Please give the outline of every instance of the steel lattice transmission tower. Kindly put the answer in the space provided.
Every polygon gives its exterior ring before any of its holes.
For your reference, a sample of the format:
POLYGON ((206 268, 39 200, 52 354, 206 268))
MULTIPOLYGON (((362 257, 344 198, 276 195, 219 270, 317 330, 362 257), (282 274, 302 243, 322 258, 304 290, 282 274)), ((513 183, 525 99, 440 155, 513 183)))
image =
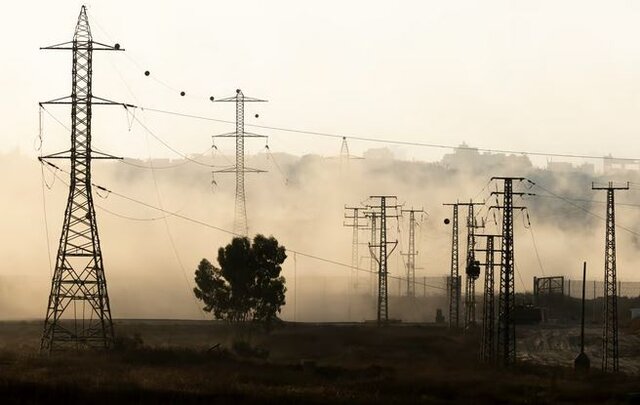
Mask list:
POLYGON ((348 318, 351 319, 351 296, 358 283, 359 245, 359 231, 365 228, 365 224, 359 221, 367 218, 364 215, 365 207, 349 207, 345 206, 345 212, 344 217, 347 221, 343 223, 344 226, 352 228, 352 252, 350 273, 348 279, 348 298, 349 302, 348 307, 348 318))
POLYGON ((415 273, 416 267, 415 262, 418 252, 415 246, 415 229, 418 224, 415 218, 415 213, 425 213, 424 209, 419 209, 419 210, 411 208, 407 210, 401 210, 401 213, 409 213, 409 232, 408 251, 405 255, 407 256, 407 296, 411 297, 415 297, 415 282, 416 284, 415 273))
POLYGON ((367 206, 371 211, 375 212, 380 224, 379 231, 379 242, 376 244, 369 244, 369 247, 378 264, 378 284, 377 307, 377 320, 378 324, 383 324, 387 323, 389 319, 388 312, 388 258, 396 247, 398 243, 397 241, 389 242, 387 239, 387 218, 398 218, 398 214, 389 214, 388 210, 393 209, 397 210, 400 206, 396 203, 389 205, 387 201, 391 200, 396 201, 398 197, 387 195, 379 195, 377 196, 370 196, 370 199, 377 199, 380 203, 376 205, 372 204, 367 206), (378 247, 378 255, 376 256, 373 249, 378 247), (393 246, 390 252, 387 247, 390 244, 393 246))
POLYGON ((492 177, 491 181, 503 181, 503 191, 496 191, 490 194, 495 195, 502 195, 502 205, 491 206, 490 209, 498 209, 502 211, 502 239, 499 304, 498 313, 497 359, 501 366, 510 366, 516 363, 516 343, 514 314, 515 310, 515 278, 513 212, 516 209, 526 209, 522 207, 514 207, 513 202, 513 197, 528 194, 513 191, 513 182, 526 180, 521 177, 492 177))
POLYGON ((83 6, 80 12, 72 41, 42 48, 52 50, 71 50, 73 55, 71 96, 55 99, 41 104, 66 104, 71 106, 71 146, 70 150, 42 157, 41 160, 56 159, 71 159, 69 192, 47 309, 40 351, 48 353, 56 350, 90 348, 108 348, 113 344, 114 333, 92 193, 91 166, 92 159, 112 159, 116 157, 92 151, 91 140, 92 104, 131 106, 94 96, 92 92, 92 69, 93 51, 100 50, 116 51, 121 50, 119 45, 110 46, 93 41, 85 7, 83 6))
POLYGON ((474 212, 474 206, 479 205, 483 205, 483 203, 475 203, 471 201, 468 203, 458 203, 459 206, 468 206, 467 225, 467 246, 465 272, 465 317, 464 324, 465 328, 474 326, 476 322, 475 284, 475 281, 478 279, 480 272, 479 266, 475 259, 475 229, 482 227, 477 225, 474 212))
MULTIPOLYGON (((445 203, 444 206, 452 206, 452 217, 451 222, 452 226, 451 263, 450 273, 448 286, 449 310, 449 328, 459 328, 460 302, 461 288, 460 284, 459 267, 459 203, 445 203)), ((445 219, 445 224, 449 223, 449 219, 445 219)))
POLYGON ((215 137, 230 137, 235 138, 236 143, 235 148, 235 165, 224 169, 214 171, 214 173, 235 173, 235 188, 234 229, 235 235, 248 236, 248 225, 246 207, 245 182, 244 177, 245 173, 257 173, 266 172, 262 170, 245 167, 245 153, 244 148, 245 138, 253 137, 266 138, 266 136, 244 131, 245 112, 245 108, 244 104, 248 102, 268 102, 264 100, 245 96, 241 90, 237 88, 235 96, 212 100, 215 102, 234 102, 236 105, 236 131, 213 136, 215 137))
POLYGON ((494 268, 501 265, 495 261, 495 252, 500 250, 495 248, 495 239, 500 237, 500 235, 481 234, 475 236, 485 238, 485 249, 476 249, 476 252, 485 252, 485 262, 480 264, 485 268, 484 288, 483 309, 482 342, 481 351, 481 359, 485 362, 493 362, 495 359, 496 342, 495 337, 495 285, 494 268))
POLYGON ((619 369, 618 319, 617 302, 616 252, 615 227, 615 190, 629 190, 629 183, 624 186, 614 186, 613 182, 609 182, 607 187, 598 187, 592 184, 592 190, 606 190, 607 194, 605 249, 604 284, 604 306, 603 310, 604 318, 602 371, 607 372, 612 371, 616 373, 619 369))
MULTIPOLYGON (((378 217, 375 212, 371 211, 366 211, 365 216, 369 218, 369 225, 370 235, 369 246, 375 245, 377 240, 377 219, 378 217)), ((375 295, 376 291, 376 287, 377 263, 375 255, 372 249, 369 247, 370 253, 370 263, 371 285, 371 294, 375 295)))

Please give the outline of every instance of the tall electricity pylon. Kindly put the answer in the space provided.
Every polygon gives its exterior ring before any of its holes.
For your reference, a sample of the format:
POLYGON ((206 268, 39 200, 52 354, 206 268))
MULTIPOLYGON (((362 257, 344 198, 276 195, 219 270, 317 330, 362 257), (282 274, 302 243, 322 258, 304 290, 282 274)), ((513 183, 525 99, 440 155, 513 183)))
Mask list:
POLYGON ((247 102, 268 102, 264 100, 245 96, 241 90, 237 88, 235 96, 212 100, 215 102, 234 102, 236 105, 236 131, 214 136, 214 137, 230 137, 235 138, 236 144, 235 150, 236 154, 235 159, 235 165, 224 169, 214 171, 214 173, 235 173, 235 186, 234 233, 241 236, 248 236, 248 225, 246 207, 245 182, 244 177, 245 173, 258 173, 265 172, 264 170, 249 168, 245 166, 245 155, 244 148, 245 138, 253 137, 266 138, 266 136, 247 132, 244 129, 244 104, 247 102))
POLYGON ((349 207, 345 206, 345 212, 344 217, 347 221, 343 223, 344 226, 352 228, 352 252, 350 273, 348 279, 348 319, 351 320, 351 297, 358 283, 359 245, 359 231, 365 228, 366 224, 360 222, 360 220, 365 220, 364 212, 367 208, 363 207, 349 207))
POLYGON ((407 256, 407 297, 415 297, 415 272, 416 268, 415 264, 415 260, 418 253, 415 246, 415 228, 417 224, 415 217, 415 213, 425 213, 424 209, 419 209, 419 210, 411 208, 406 210, 402 209, 401 213, 409 213, 409 236, 408 251, 405 255, 407 256))
POLYGON ((71 95, 39 104, 63 104, 71 106, 71 146, 69 150, 42 157, 40 161, 52 159, 71 159, 69 192, 44 325, 44 329, 40 347, 43 353, 67 349, 101 348, 106 349, 113 345, 114 334, 107 286, 92 194, 91 163, 93 159, 118 159, 112 156, 92 151, 91 140, 92 106, 97 104, 133 106, 111 101, 92 95, 92 70, 93 50, 122 51, 117 43, 112 46, 93 41, 85 7, 82 5, 72 41, 42 48, 49 50, 72 50, 72 86, 71 95))
POLYGON ((518 209, 522 210, 526 208, 513 206, 513 196, 530 195, 526 193, 513 191, 513 181, 521 182, 526 179, 521 177, 492 177, 491 181, 503 181, 503 191, 497 191, 490 193, 495 196, 503 195, 502 205, 491 206, 490 209, 497 209, 502 211, 502 238, 500 283, 497 349, 497 359, 500 365, 507 367, 512 366, 516 360, 516 344, 514 311, 515 313, 514 249, 513 210, 518 209))
POLYGON ((495 252, 500 250, 495 248, 495 239, 500 237, 500 235, 482 234, 475 237, 484 237, 486 242, 484 249, 476 249, 476 252, 485 252, 485 262, 480 264, 485 268, 484 290, 483 309, 482 342, 481 351, 481 359, 485 362, 495 362, 495 294, 494 290, 495 286, 494 267, 501 265, 495 262, 495 252))
POLYGON ((616 264, 615 215, 615 202, 614 198, 616 190, 629 190, 629 183, 624 186, 614 186, 613 182, 609 182, 607 187, 598 187, 592 184, 592 190, 607 190, 607 197, 605 247, 604 286, 604 306, 603 310, 604 316, 602 370, 605 372, 617 372, 619 368, 618 322, 617 299, 616 264))
POLYGON ((475 203, 471 200, 467 203, 458 203, 459 206, 468 206, 467 225, 467 244, 465 274, 466 275, 465 284, 465 314, 464 327, 466 328, 475 326, 476 322, 475 284, 475 282, 478 278, 480 273, 480 269, 475 259, 475 229, 483 227, 485 225, 478 225, 475 219, 474 206, 479 205, 484 205, 484 203, 475 203))
MULTIPOLYGON (((448 296, 449 296, 449 327, 457 329, 461 326, 459 324, 460 304, 460 296, 461 290, 460 286, 459 265, 459 232, 458 227, 459 217, 458 215, 459 207, 458 203, 445 203, 444 206, 452 206, 452 217, 451 221, 452 227, 452 238, 451 261, 448 296)), ((445 219, 445 224, 449 223, 449 219, 445 219)))
POLYGON ((378 195, 376 196, 370 196, 370 199, 377 199, 380 203, 376 205, 372 204, 367 206, 370 210, 376 213, 376 217, 379 218, 380 225, 379 232, 380 236, 379 243, 375 244, 369 244, 369 247, 378 264, 378 286, 377 309, 377 321, 379 325, 387 323, 389 319, 388 314, 388 268, 387 263, 389 257, 398 244, 398 240, 391 242, 387 241, 387 218, 398 218, 398 214, 389 214, 387 209, 393 209, 397 210, 400 206, 396 203, 389 205, 387 201, 391 200, 396 201, 398 197, 387 195, 378 195), (376 256, 373 251, 374 248, 378 248, 378 255, 376 256), (388 251, 387 245, 393 245, 391 251, 388 251))

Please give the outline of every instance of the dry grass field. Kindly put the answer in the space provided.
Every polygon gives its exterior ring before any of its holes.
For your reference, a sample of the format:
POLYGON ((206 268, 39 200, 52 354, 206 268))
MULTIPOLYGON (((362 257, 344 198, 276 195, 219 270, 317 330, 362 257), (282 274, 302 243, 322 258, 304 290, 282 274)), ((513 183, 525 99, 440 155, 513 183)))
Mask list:
MULTIPOLYGON (((595 371, 586 377, 577 377, 567 363, 572 347, 558 347, 554 365, 536 364, 543 358, 541 349, 535 354, 537 342, 552 332, 530 328, 521 330, 523 337, 519 342, 525 352, 517 367, 511 370, 497 369, 478 363, 477 334, 459 335, 449 333, 446 328, 433 325, 391 325, 382 329, 368 324, 284 324, 269 332, 240 328, 209 321, 121 320, 114 325, 119 336, 117 349, 108 353, 70 353, 44 357, 37 354, 41 322, 0 322, 0 396, 2 404, 59 403, 183 403, 447 403, 478 404, 487 403, 566 404, 636 403, 640 389, 637 374, 603 375, 595 371)), ((558 341, 573 341, 574 330, 567 330, 558 341)), ((592 364, 598 368, 598 359, 592 359, 592 364)))

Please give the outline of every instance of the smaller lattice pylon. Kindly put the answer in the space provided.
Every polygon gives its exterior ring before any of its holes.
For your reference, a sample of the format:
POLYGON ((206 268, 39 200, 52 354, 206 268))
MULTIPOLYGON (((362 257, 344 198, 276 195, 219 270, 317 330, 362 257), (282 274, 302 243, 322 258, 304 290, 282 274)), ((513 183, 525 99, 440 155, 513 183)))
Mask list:
POLYGON ((416 226, 420 226, 415 217, 415 213, 423 214, 425 213, 424 209, 416 209, 412 208, 410 209, 402 209, 401 212, 403 214, 407 213, 409 216, 409 232, 408 251, 405 253, 401 252, 402 255, 407 257, 406 267, 407 271, 407 279, 406 292, 408 297, 415 297, 415 289, 416 281, 415 277, 416 265, 416 258, 419 253, 416 248, 415 237, 416 226))
POLYGON ((378 265, 378 286, 377 309, 377 319, 378 325, 386 324, 389 320, 388 295, 388 259, 397 246, 398 241, 387 241, 387 222, 388 218, 399 218, 397 211, 400 206, 396 202, 398 197, 389 195, 375 195, 370 197, 370 200, 377 200, 378 204, 371 203, 367 205, 370 211, 375 213, 379 223, 379 242, 375 244, 369 244, 370 250, 378 265), (387 211, 392 209, 397 213, 391 214, 387 211), (377 256, 374 251, 375 247, 379 250, 377 256), (388 245, 392 246, 391 251, 388 250, 388 245), (391 204, 388 204, 389 200, 395 201, 391 204))
POLYGON ((607 186, 597 186, 592 183, 592 190, 603 190, 607 192, 606 224, 605 235, 604 291, 604 299, 603 312, 604 316, 603 339, 603 347, 602 370, 605 372, 619 372, 619 366, 618 312, 617 301, 618 291, 616 269, 615 204, 615 191, 630 189, 628 181, 625 186, 616 186, 613 182, 609 182, 607 186))
POLYGON ((245 182, 244 177, 245 173, 257 173, 266 172, 263 170, 251 168, 245 166, 245 152, 244 148, 245 138, 265 138, 267 136, 244 131, 244 125, 245 117, 244 108, 244 104, 248 102, 268 102, 265 100, 245 96, 241 90, 237 88, 235 96, 218 99, 212 99, 213 102, 233 102, 236 106, 236 131, 213 136, 215 137, 229 138, 235 138, 236 143, 235 148, 235 164, 229 167, 213 171, 213 173, 235 173, 235 197, 234 220, 234 234, 241 236, 248 236, 248 224, 246 208, 245 182))
POLYGON ((480 252, 484 253, 485 261, 478 264, 485 268, 483 299, 482 324, 482 332, 480 356, 482 361, 489 363, 495 362, 496 358, 496 329, 495 324, 496 320, 495 301, 495 268, 501 266, 500 262, 496 260, 496 253, 500 253, 501 249, 496 246, 496 240, 502 236, 498 234, 477 234, 476 238, 485 238, 485 248, 476 248, 474 252, 480 252))

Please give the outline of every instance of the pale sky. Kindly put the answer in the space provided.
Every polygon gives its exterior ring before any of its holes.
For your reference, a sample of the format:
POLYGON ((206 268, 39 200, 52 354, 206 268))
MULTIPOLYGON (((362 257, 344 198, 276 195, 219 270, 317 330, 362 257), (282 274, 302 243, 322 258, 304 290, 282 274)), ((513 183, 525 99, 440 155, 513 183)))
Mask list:
MULTIPOLYGON (((39 51, 39 47, 71 40, 80 5, 86 2, 95 40, 107 43, 120 42, 126 53, 94 53, 94 95, 140 105, 233 120, 232 105, 210 104, 208 96, 231 96, 238 87, 247 95, 269 99, 269 104, 247 107, 251 123, 350 135, 456 145, 464 141, 478 147, 636 157, 640 130, 640 3, 633 1, 515 1, 511 0, 461 1, 131 1, 111 0, 107 1, 56 1, 4 2, 0 18, 0 35, 4 39, 2 53, 0 151, 20 150, 31 155, 38 126, 38 102, 70 94, 71 52, 39 51)), ((94 115, 95 148, 124 156, 175 156, 156 143, 148 147, 142 131, 129 131, 125 113, 118 107, 96 107, 94 115)), ((186 153, 201 152, 209 146, 210 135, 232 129, 226 125, 173 118, 146 112, 144 122, 174 147, 186 153)), ((341 141, 264 131, 270 135, 273 152, 338 154, 341 141)), ((45 120, 45 153, 68 148, 68 136, 49 116, 45 120)), ((393 147, 400 157, 438 159, 444 151, 393 147)), ((68 123, 67 107, 50 107, 51 113, 68 123)), ((375 145, 353 141, 350 145, 355 154, 375 145)), ((249 146, 249 153, 261 150, 262 142, 249 146)))

